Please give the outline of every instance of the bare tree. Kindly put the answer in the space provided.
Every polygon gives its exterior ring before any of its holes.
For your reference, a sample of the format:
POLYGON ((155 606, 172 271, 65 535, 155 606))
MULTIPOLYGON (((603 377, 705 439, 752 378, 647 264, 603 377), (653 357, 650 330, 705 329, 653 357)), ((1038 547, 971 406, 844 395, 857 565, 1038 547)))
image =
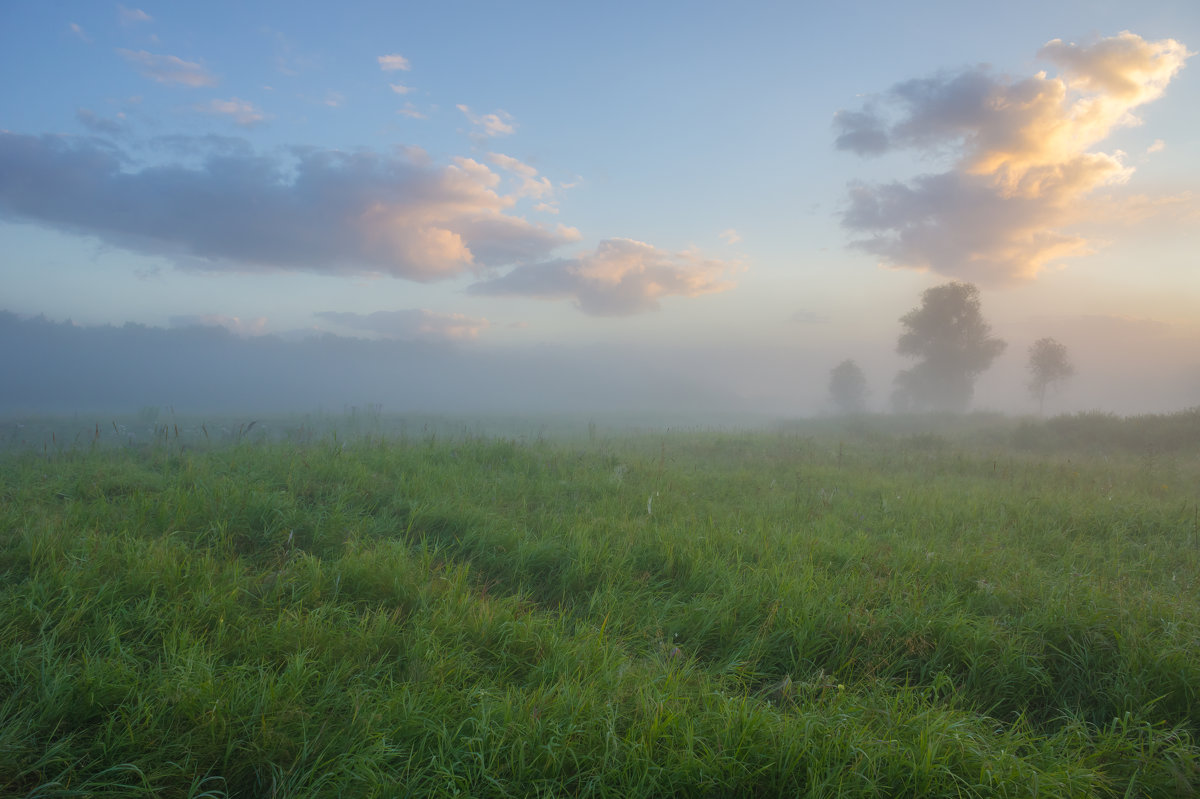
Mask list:
POLYGON ((867 385, 865 376, 860 368, 853 360, 847 359, 832 369, 830 374, 829 393, 835 404, 843 413, 858 413, 864 411, 867 392, 867 385))
POLYGON ((978 289, 972 284, 953 282, 925 290, 920 308, 913 309, 900 320, 905 329, 898 340, 897 353, 922 360, 897 375, 893 406, 917 409, 965 411, 970 404, 975 380, 1006 348, 1006 342, 991 336, 991 327, 982 317, 978 289))
POLYGON ((1066 346, 1052 338, 1047 337, 1038 340, 1030 346, 1028 368, 1031 377, 1028 386, 1030 393, 1039 402, 1039 415, 1044 412, 1044 403, 1048 389, 1064 381, 1075 374, 1075 369, 1069 358, 1066 346))

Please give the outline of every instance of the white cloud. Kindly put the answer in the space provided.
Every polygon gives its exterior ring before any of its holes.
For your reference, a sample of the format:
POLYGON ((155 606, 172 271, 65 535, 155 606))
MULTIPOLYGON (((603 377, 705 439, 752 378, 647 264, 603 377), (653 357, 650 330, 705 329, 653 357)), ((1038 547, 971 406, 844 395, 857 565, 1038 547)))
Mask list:
POLYGON ((413 91, 412 88, 401 84, 391 83, 389 85, 392 91, 400 95, 406 95, 413 91))
POLYGON ((506 135, 510 135, 515 132, 516 125, 512 120, 512 116, 503 110, 498 110, 493 113, 481 115, 474 114, 467 105, 460 104, 456 106, 466 117, 476 129, 472 136, 480 138, 489 138, 506 135))
POLYGON ((128 8, 122 5, 117 5, 120 20, 123 25, 127 25, 152 21, 152 17, 142 10, 135 8, 128 8))
POLYGON ((437 312, 425 309, 405 309, 392 311, 379 311, 368 314, 328 311, 316 312, 316 316, 347 329, 375 334, 379 338, 437 341, 465 341, 477 339, 480 332, 492 324, 485 318, 474 318, 458 313, 437 312))
POLYGON ((730 228, 723 231, 719 234, 719 238, 725 241, 726 244, 732 245, 741 241, 743 237, 734 229, 730 228))
POLYGON ((406 117, 413 119, 426 119, 427 115, 419 110, 411 103, 406 103, 404 107, 397 110, 397 113, 406 117))
POLYGON ((1166 145, 1164 139, 1155 139, 1153 143, 1146 150, 1147 154, 1150 154, 1163 151, 1166 145))
POLYGON ((610 239, 600 242, 595 251, 573 258, 519 266, 504 276, 476 283, 469 288, 470 293, 486 295, 528 296, 547 299, 570 298, 583 313, 601 316, 623 316, 659 309, 661 299, 672 296, 692 297, 725 291, 734 285, 726 278, 738 268, 735 264, 704 258, 691 251, 671 253, 642 242, 626 239, 610 239))
POLYGON ((214 99, 208 103, 194 106, 195 110, 207 114, 226 117, 237 124, 246 127, 251 127, 267 119, 269 117, 250 102, 234 97, 227 100, 214 99))
POLYGON ((76 23, 69 23, 68 29, 82 41, 90 43, 92 39, 81 26, 76 23))
POLYGON ((378 56, 377 61, 382 71, 406 71, 410 70, 410 64, 407 58, 398 54, 378 56))
POLYGON ((174 56, 153 54, 146 51, 133 51, 119 48, 118 53, 137 68, 143 76, 162 84, 177 84, 195 88, 199 87, 216 86, 217 79, 199 63, 186 61, 174 56))
POLYGON ((837 147, 866 156, 907 147, 935 154, 956 153, 958 158, 950 171, 882 185, 854 183, 842 224, 859 236, 853 245, 881 257, 885 263, 990 283, 1032 279, 1052 261, 1093 252, 1090 243, 1067 230, 1087 215, 1086 199, 1096 188, 1128 182, 1133 170, 1123 163, 1123 152, 1095 152, 1090 149, 1118 127, 1140 123, 1133 109, 1160 96, 1191 54, 1175 40, 1148 42, 1128 32, 1084 46, 1052 40, 1038 54, 1060 65, 1064 75, 1050 78, 1044 72, 1018 81, 997 77, 985 66, 896 84, 878 102, 859 111, 836 114, 837 147), (884 111, 894 106, 900 110, 899 119, 889 119, 884 111))

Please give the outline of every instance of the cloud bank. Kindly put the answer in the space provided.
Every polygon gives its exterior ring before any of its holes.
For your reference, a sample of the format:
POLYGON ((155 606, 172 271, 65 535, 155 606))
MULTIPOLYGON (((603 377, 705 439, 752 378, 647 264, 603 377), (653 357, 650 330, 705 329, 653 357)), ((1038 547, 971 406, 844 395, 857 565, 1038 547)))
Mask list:
POLYGON ((368 314, 329 311, 317 312, 316 316, 347 329, 374 334, 380 338, 406 340, 441 341, 463 341, 476 339, 481 331, 491 325, 486 318, 475 318, 457 313, 445 313, 422 309, 405 309, 392 311, 380 311, 368 314))
POLYGON ((440 166, 405 151, 395 156, 295 147, 288 157, 258 154, 242 141, 174 137, 200 155, 195 165, 167 164, 134 168, 129 154, 102 140, 49 135, 35 136, 0 132, 0 218, 29 221, 66 231, 93 235, 108 243, 145 253, 166 256, 193 268, 242 271, 293 270, 339 274, 380 274, 424 282, 544 259, 555 248, 579 238, 577 231, 560 226, 551 231, 510 212, 515 199, 496 192, 500 177, 483 164, 465 157, 440 166))
POLYGON ((1044 72, 1019 80, 996 76, 985 66, 899 83, 860 110, 839 112, 835 117, 836 148, 867 156, 908 148, 936 156, 950 154, 954 163, 949 171, 881 185, 853 183, 842 224, 858 237, 851 244, 894 266, 931 270, 946 276, 993 284, 1033 279, 1050 261, 1089 253, 1088 241, 1065 230, 1080 217, 1083 200, 1097 187, 1126 182, 1133 170, 1122 162, 1123 152, 1095 152, 1090 149, 1119 127, 1140 124, 1133 110, 1159 97, 1192 54, 1176 40, 1149 41, 1125 31, 1087 46, 1051 40, 1037 54, 1060 68, 1060 77, 1050 77, 1044 72))
POLYGON ((570 298, 583 313, 600 316, 622 316, 659 309, 661 299, 671 296, 692 297, 724 291, 733 286, 726 278, 732 270, 731 264, 716 260, 705 259, 693 252, 667 252, 645 243, 627 239, 609 239, 600 242, 594 252, 573 258, 520 266, 503 276, 479 282, 469 288, 469 293, 485 295, 517 295, 548 299, 570 298))
POLYGON ((243 337, 263 335, 266 331, 267 317, 259 317, 244 320, 239 317, 220 314, 187 314, 170 316, 168 320, 168 326, 173 329, 183 329, 193 327, 223 327, 236 335, 243 337))

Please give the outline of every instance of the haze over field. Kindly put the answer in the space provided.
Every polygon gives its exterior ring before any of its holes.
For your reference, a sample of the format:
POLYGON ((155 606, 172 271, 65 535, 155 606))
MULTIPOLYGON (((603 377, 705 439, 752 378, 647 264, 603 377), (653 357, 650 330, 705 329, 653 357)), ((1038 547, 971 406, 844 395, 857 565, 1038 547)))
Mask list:
POLYGON ((1191 0, 1137 4, 1019 3, 992 8, 943 3, 826 8, 764 4, 734 10, 718 4, 477 5, 352 3, 301 10, 290 4, 9 4, 0 18, 0 253, 0 360, 9 376, 0 387, 0 410, 150 404, 303 407, 325 403, 381 403, 387 410, 709 410, 793 414, 827 410, 829 370, 849 357, 864 367, 872 410, 885 408, 896 372, 912 364, 895 353, 901 319, 929 288, 957 279, 980 287, 983 315, 1008 348, 976 384, 974 407, 1026 412, 1037 409, 1025 388, 1026 350, 1047 336, 1067 346, 1077 374, 1046 400, 1046 410, 1166 411, 1200 404, 1200 86, 1192 59, 1200 38, 1200 12, 1191 0))

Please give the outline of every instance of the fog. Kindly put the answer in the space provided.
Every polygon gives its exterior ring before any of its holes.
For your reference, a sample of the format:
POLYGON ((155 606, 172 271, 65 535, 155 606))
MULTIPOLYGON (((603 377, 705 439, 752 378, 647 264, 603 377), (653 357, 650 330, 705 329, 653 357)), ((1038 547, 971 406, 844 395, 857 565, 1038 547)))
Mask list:
MULTIPOLYGON (((363 339, 325 335, 294 339, 271 336, 239 336, 221 327, 156 328, 133 324, 91 327, 0 312, 0 412, 8 415, 135 411, 146 406, 169 406, 180 412, 247 413, 338 411, 350 406, 376 406, 389 413, 496 414, 656 414, 669 420, 786 418, 834 413, 828 390, 830 369, 848 356, 856 359, 868 379, 867 410, 887 411, 894 375, 910 363, 894 354, 895 339, 846 346, 812 339, 754 348, 743 345, 648 346, 554 345, 516 346, 363 339)), ((1046 398, 1047 415, 1092 410, 1131 414, 1172 411, 1200 405, 1200 353, 1185 340, 1134 334, 1102 321, 1085 321, 1025 337, 1008 336, 1008 351, 977 381, 972 409, 1029 415, 1037 410, 1026 388, 1026 349, 1034 339, 1049 331, 1068 344, 1078 373, 1046 398)))

